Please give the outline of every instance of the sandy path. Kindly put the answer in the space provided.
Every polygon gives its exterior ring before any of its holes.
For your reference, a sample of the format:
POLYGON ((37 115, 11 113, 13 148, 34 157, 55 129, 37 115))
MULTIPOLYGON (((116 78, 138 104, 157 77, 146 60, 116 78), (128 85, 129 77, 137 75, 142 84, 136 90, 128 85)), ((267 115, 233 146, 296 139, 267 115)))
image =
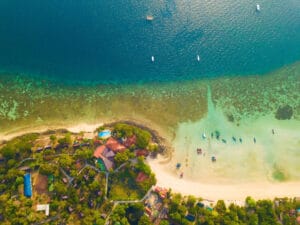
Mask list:
POLYGON ((22 130, 13 132, 4 133, 0 133, 0 142, 4 140, 9 140, 15 137, 17 137, 27 133, 31 133, 35 132, 39 133, 44 132, 48 130, 66 129, 70 131, 71 132, 78 133, 82 131, 83 131, 86 133, 92 132, 98 127, 104 124, 102 123, 92 124, 83 123, 79 124, 66 126, 59 125, 55 126, 42 126, 31 128, 33 127, 23 128, 22 130))

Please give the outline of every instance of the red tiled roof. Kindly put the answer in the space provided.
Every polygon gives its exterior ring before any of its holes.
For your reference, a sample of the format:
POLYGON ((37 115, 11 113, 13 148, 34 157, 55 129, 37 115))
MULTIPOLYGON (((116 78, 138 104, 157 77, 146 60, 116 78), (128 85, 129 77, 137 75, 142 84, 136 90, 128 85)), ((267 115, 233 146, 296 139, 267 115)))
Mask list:
POLYGON ((136 136, 134 135, 130 137, 126 139, 127 140, 123 142, 125 143, 123 143, 126 147, 130 147, 131 145, 136 144, 136 136))
POLYGON ((150 216, 152 215, 152 210, 150 208, 146 207, 145 208, 146 213, 150 216))
POLYGON ((94 157, 98 158, 102 158, 102 154, 103 152, 106 148, 106 146, 104 145, 100 145, 102 146, 97 147, 95 151, 94 152, 94 157))
POLYGON ((106 144, 106 147, 115 152, 122 152, 127 148, 124 145, 120 144, 117 140, 113 138, 109 138, 106 144))
POLYGON ((136 182, 138 182, 139 183, 144 181, 149 178, 145 173, 141 172, 140 171, 136 178, 136 182))
POLYGON ((164 188, 158 187, 159 186, 155 187, 155 192, 159 194, 162 199, 163 197, 163 199, 167 196, 168 190, 164 188))
POLYGON ((149 155, 149 152, 147 150, 143 149, 144 150, 139 150, 135 151, 135 155, 138 157, 141 156, 145 156, 145 157, 149 155))

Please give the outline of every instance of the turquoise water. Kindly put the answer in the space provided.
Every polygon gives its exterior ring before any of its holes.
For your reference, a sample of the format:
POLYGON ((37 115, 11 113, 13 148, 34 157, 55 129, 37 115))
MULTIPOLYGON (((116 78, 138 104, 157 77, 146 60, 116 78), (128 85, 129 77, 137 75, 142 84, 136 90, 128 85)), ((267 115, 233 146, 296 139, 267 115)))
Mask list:
POLYGON ((26 1, 10 0, 0 0, 0 71, 5 72, 28 74, 53 79, 64 82, 77 81, 111 83, 122 83, 127 82, 134 83, 154 81, 159 82, 163 81, 188 80, 214 76, 233 75, 261 74, 300 60, 300 0, 278 0, 274 1, 260 0, 256 1, 212 0, 208 1, 190 0, 166 0, 162 1, 130 0, 118 0, 112 1, 96 0, 54 0, 50 1, 30 0, 26 1), (146 21, 146 15, 153 15, 154 21, 146 21), (256 12, 256 3, 260 4, 261 12, 256 12), (151 62, 151 55, 155 56, 155 63, 151 62), (198 54, 201 58, 200 63, 195 59, 198 54))

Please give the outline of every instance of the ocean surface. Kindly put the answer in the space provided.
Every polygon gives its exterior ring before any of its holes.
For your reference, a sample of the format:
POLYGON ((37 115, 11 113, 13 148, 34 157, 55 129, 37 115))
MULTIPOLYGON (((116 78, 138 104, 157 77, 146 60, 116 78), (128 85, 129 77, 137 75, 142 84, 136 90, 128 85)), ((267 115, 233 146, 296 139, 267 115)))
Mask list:
POLYGON ((9 72, 13 77, 17 73, 52 79, 62 82, 131 83, 160 82, 199 79, 206 77, 214 77, 228 75, 262 74, 300 60, 300 0, 277 0, 273 1, 263 0, 254 1, 250 0, 237 1, 233 0, 117 0, 113 1, 95 0, 53 0, 49 1, 33 0, 24 1, 14 0, 0 0, 0 72, 9 72), (153 15, 153 21, 146 21, 146 15, 153 15), (256 3, 260 3, 261 11, 256 11, 256 3), (151 63, 151 56, 155 56, 155 61, 151 63), (201 59, 198 63, 197 54, 201 59))

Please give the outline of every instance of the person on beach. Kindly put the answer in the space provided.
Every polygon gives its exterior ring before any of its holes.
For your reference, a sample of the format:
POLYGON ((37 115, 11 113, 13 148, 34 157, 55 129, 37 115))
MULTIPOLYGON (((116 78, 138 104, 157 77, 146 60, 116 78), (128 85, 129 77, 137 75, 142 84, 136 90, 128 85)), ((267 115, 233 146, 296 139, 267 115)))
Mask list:
POLYGON ((255 144, 256 142, 256 138, 254 136, 253 140, 255 144))
POLYGON ((180 175, 180 178, 183 178, 183 171, 180 175))
POLYGON ((275 133, 273 128, 272 131, 273 136, 275 133))

